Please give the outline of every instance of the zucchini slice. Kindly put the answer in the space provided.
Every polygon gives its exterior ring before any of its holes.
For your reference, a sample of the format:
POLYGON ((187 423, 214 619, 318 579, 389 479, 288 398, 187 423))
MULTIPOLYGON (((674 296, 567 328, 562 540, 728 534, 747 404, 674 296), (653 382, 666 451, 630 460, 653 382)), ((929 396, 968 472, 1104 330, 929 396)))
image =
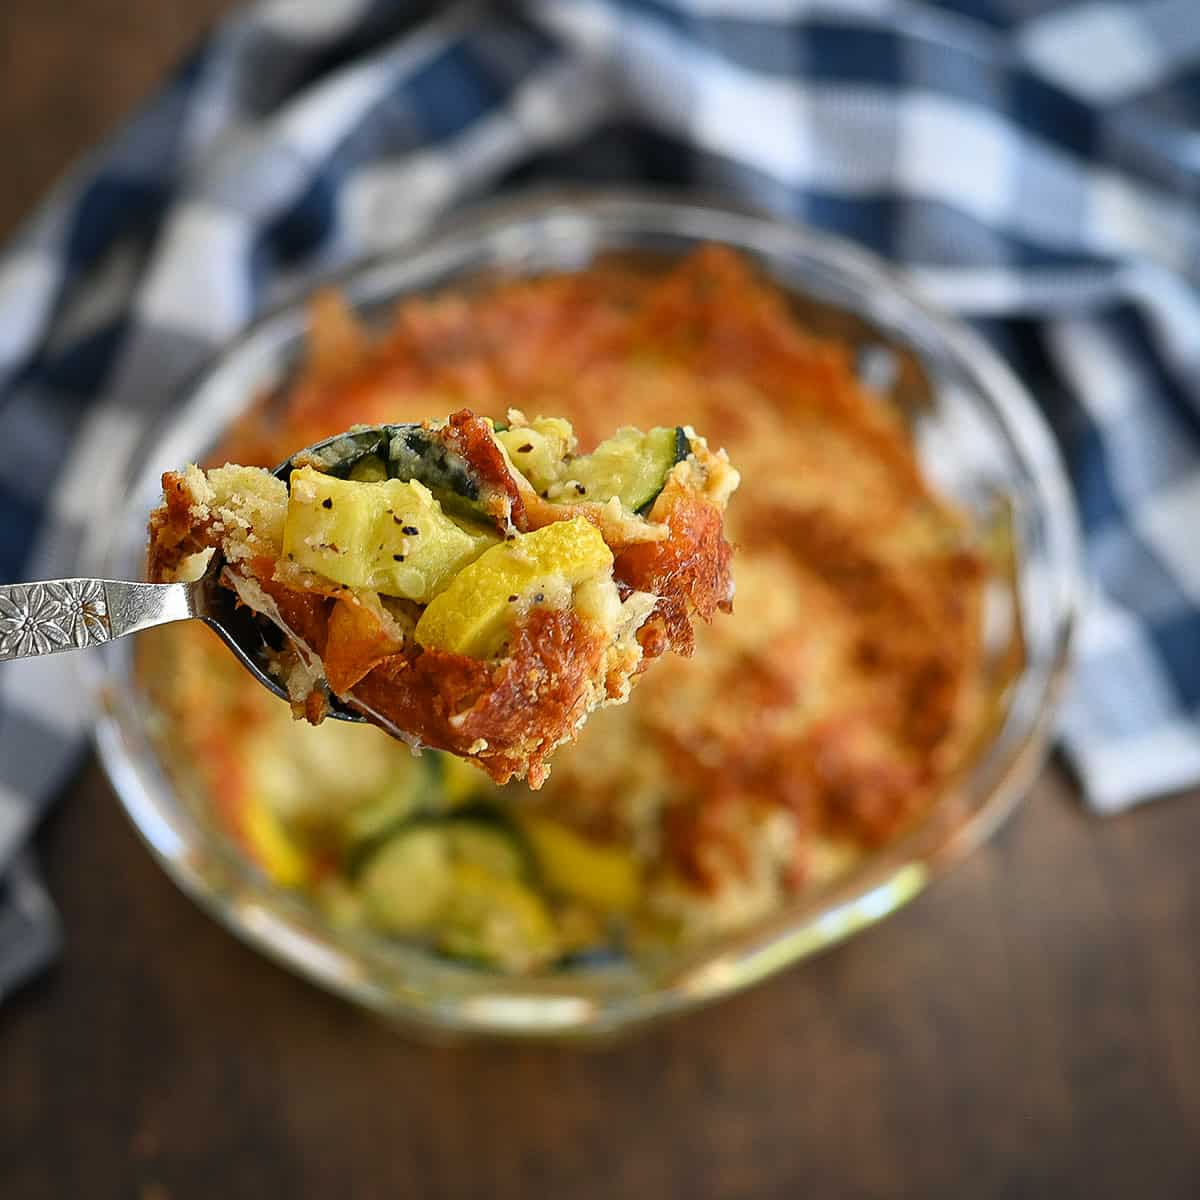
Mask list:
MULTIPOLYGON (((340 478, 305 466, 292 472, 282 547, 287 559, 338 583, 427 604, 466 565, 498 542, 494 533, 468 528, 447 515, 429 488, 417 481, 395 478, 374 482, 340 478)), ((376 456, 366 456, 351 471, 370 465, 376 456)))
POLYGON ((454 811, 443 820, 454 858, 458 861, 471 862, 494 875, 527 882, 534 874, 534 858, 523 833, 495 808, 480 804, 454 811))
POLYGON ((390 864, 404 864, 410 851, 405 847, 409 839, 417 839, 416 850, 425 877, 431 873, 429 865, 436 858, 447 872, 454 862, 469 862, 495 876, 524 881, 532 877, 535 861, 522 833, 495 809, 482 805, 473 805, 447 813, 414 812, 376 833, 353 854, 348 870, 380 912, 390 908, 389 897, 395 887, 402 908, 409 885, 395 874, 390 864))
POLYGON ((381 847, 392 834, 406 825, 438 811, 442 801, 441 777, 435 759, 435 751, 405 762, 402 769, 396 771, 377 795, 351 812, 344 823, 345 841, 348 852, 348 874, 355 875, 375 850, 381 847))
POLYGON ((450 900, 453 890, 453 865, 444 831, 434 824, 414 820, 385 840, 368 859, 357 880, 365 914, 371 924, 385 932, 397 935, 413 935, 429 931, 450 900))
POLYGON ((645 432, 628 427, 599 444, 591 454, 577 458, 568 463, 561 479, 547 491, 549 500, 567 503, 587 501, 606 502, 616 496, 627 511, 645 515, 662 489, 671 468, 691 454, 690 444, 683 427, 657 427, 645 432))
POLYGON ((389 435, 386 461, 390 477, 420 481, 437 497, 444 507, 471 516, 485 516, 478 504, 481 494, 480 481, 465 459, 448 447, 433 434, 420 426, 384 426, 389 435))
POLYGON ((481 482, 464 457, 451 450, 431 432, 416 424, 395 424, 359 428, 327 440, 305 454, 297 465, 312 465, 325 475, 358 481, 381 481, 385 479, 414 480, 424 485, 447 511, 491 524, 481 504, 481 482))
POLYGON ((526 426, 497 432, 497 439, 505 448, 510 460, 536 490, 543 493, 562 479, 576 445, 576 441, 571 425, 562 418, 537 417, 526 426))
POLYGON ((557 959, 560 949, 556 929, 545 903, 535 890, 511 879, 492 875, 471 862, 456 862, 453 871, 453 890, 438 931, 437 942, 439 949, 448 956, 467 962, 501 966, 511 970, 521 970, 557 959))
POLYGON ((441 817, 414 817, 380 839, 358 868, 357 884, 366 917, 378 929, 397 936, 427 936, 442 952, 464 960, 518 968, 548 959, 556 952, 557 940, 548 909, 532 884, 533 858, 521 835, 497 810, 478 806, 441 817))

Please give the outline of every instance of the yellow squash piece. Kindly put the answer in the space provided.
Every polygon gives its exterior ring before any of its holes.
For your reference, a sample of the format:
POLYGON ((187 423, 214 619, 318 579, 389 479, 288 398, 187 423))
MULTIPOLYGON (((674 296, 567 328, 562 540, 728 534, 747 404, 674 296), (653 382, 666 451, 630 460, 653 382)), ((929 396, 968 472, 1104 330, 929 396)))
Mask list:
POLYGON ((460 571, 450 584, 429 604, 417 624, 414 637, 417 643, 427 648, 445 650, 477 658, 490 658, 502 645, 514 617, 526 611, 531 604, 569 602, 571 589, 586 580, 610 573, 614 557, 598 531, 586 519, 577 517, 549 525, 492 547, 460 571))
POLYGON ((358 882, 368 918, 374 926, 396 935, 407 935, 423 932, 435 927, 453 894, 452 864, 449 842, 438 827, 428 826, 413 829, 389 841, 369 859, 358 882))
POLYGON ((248 801, 242 815, 242 831, 256 858, 273 882, 285 887, 297 887, 304 883, 308 874, 308 862, 304 853, 290 838, 279 819, 267 805, 256 797, 248 801))
POLYGON ((425 603, 432 599, 461 568, 497 542, 494 534, 466 529, 447 516, 428 488, 419 482, 394 479, 379 481, 342 480, 307 467, 293 471, 283 538, 284 555, 296 564, 341 584, 425 603))
POLYGON ((587 840, 559 823, 538 817, 529 817, 522 825, 532 845, 544 878, 551 888, 565 896, 579 900, 603 912, 621 913, 631 911, 639 897, 639 875, 637 866, 627 849, 615 846, 603 846, 587 840))
POLYGON ((535 891, 512 879, 493 874, 474 862, 456 862, 453 867, 451 892, 439 922, 438 941, 442 949, 458 957, 500 964, 514 970, 528 969, 553 958, 559 952, 553 922, 544 904, 535 891))
POLYGON ((575 450, 576 440, 570 423, 563 419, 539 417, 529 424, 497 432, 496 438, 505 448, 512 463, 539 492, 543 492, 559 479, 565 467, 564 458, 575 450))

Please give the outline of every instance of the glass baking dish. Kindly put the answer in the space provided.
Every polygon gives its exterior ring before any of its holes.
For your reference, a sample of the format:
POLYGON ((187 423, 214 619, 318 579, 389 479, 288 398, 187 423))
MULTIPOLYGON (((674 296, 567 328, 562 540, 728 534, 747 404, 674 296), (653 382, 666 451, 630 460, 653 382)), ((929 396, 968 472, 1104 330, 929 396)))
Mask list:
MULTIPOLYGON (((310 980, 407 1025, 431 1030, 550 1037, 602 1035, 733 993, 871 924, 910 900, 940 871, 982 842, 1016 806, 1044 761, 1078 605, 1080 576, 1074 508, 1054 442, 1026 391, 997 356, 967 328, 929 307, 874 258, 843 242, 783 222, 723 205, 637 192, 560 192, 492 202, 335 280, 355 308, 370 319, 404 295, 486 278, 574 270, 610 253, 676 257, 705 242, 734 246, 787 289, 808 324, 852 343, 861 372, 898 404, 908 420, 926 473, 982 522, 1004 524, 1011 544, 1011 577, 992 588, 986 641, 995 646, 994 710, 968 767, 916 827, 836 880, 802 895, 759 924, 652 964, 621 961, 513 977, 450 962, 418 948, 335 928, 295 894, 273 884, 206 815, 204 805, 179 793, 155 747, 153 707, 137 682, 130 642, 115 642, 84 664, 99 699, 96 744, 118 796, 147 845, 180 886, 240 937, 310 980)), ((160 471, 203 456, 255 398, 287 378, 307 335, 303 300, 264 318, 218 356, 144 439, 126 471, 120 512, 95 515, 93 574, 135 578, 142 569, 146 514, 158 500, 160 471)))

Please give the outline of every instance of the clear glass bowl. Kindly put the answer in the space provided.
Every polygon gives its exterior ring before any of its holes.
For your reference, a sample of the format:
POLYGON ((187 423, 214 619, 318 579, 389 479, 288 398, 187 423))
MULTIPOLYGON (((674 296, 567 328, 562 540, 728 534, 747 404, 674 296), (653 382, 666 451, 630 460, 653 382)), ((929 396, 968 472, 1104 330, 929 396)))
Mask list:
MULTIPOLYGON (((1028 394, 994 353, 968 329, 926 306, 875 259, 841 241, 733 208, 633 192, 560 192, 490 204, 347 274, 339 281, 352 305, 370 317, 404 295, 493 274, 527 274, 577 269, 609 251, 679 255, 702 243, 724 243, 741 250, 792 293, 809 323, 854 342, 862 369, 892 391, 909 415, 922 462, 943 489, 988 521, 1000 512, 1011 527, 1015 549, 1011 585, 992 598, 990 624, 1020 634, 1024 662, 998 689, 996 714, 970 766, 915 828, 832 883, 802 896, 758 925, 651 966, 625 962, 514 978, 454 964, 413 948, 335 929, 296 896, 276 886, 172 786, 150 736, 154 713, 135 678, 130 641, 115 643, 87 663, 101 701, 96 733, 100 756, 133 823, 171 877, 240 937, 309 979, 399 1021, 431 1030, 556 1037, 605 1034, 735 992, 875 922, 916 895, 936 873, 983 841, 1016 806, 1044 760, 1081 587, 1073 504, 1055 446, 1028 394)), ((304 305, 296 303, 265 318, 219 356, 132 456, 121 512, 96 515, 94 573, 135 578, 142 568, 146 514, 158 500, 160 471, 203 456, 255 396, 287 376, 305 337, 304 305)))

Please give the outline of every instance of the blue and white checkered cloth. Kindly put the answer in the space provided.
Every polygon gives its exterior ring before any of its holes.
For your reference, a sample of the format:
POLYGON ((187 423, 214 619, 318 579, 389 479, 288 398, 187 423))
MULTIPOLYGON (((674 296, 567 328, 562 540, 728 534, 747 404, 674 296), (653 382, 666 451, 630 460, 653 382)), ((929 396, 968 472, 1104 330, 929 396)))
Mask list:
MULTIPOLYGON (((121 457, 161 399, 254 315, 322 273, 395 243, 470 196, 539 179, 686 184, 720 192, 857 240, 901 266, 937 301, 974 319, 1009 357, 1041 400, 1063 445, 1080 501, 1095 589, 1061 737, 1093 807, 1108 812, 1200 779, 1200 0, 1089 3, 1067 0, 539 0, 446 7, 399 0, 270 0, 222 23, 135 119, 66 178, 0 258, 0 581, 68 575, 76 569, 84 516, 110 500, 121 457)), ((40 966, 56 949, 57 927, 27 858, 33 824, 79 760, 85 729, 70 655, 0 668, 0 995, 40 966)))

